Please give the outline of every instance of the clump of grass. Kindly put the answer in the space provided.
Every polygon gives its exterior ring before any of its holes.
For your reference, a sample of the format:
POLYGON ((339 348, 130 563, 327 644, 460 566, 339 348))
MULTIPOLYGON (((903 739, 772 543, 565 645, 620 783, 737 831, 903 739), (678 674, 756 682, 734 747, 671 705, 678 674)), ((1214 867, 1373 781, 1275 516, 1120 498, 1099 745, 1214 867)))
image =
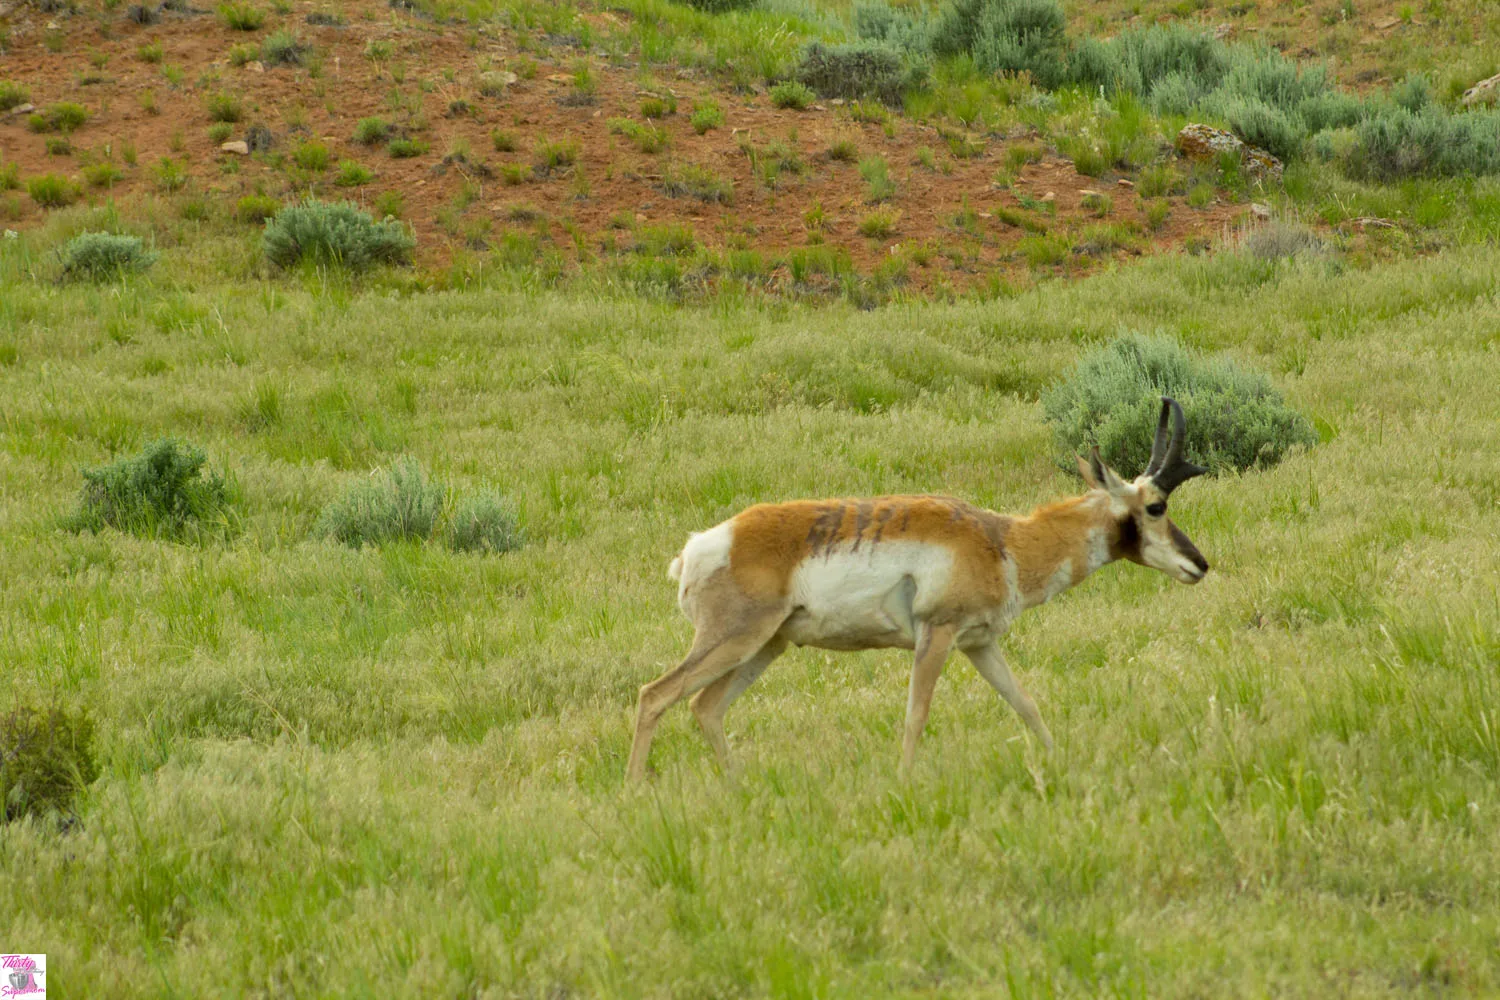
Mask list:
POLYGON ((226 26, 233 30, 246 32, 259 30, 264 23, 265 17, 264 11, 250 4, 241 2, 227 2, 219 5, 217 13, 220 19, 226 26))
POLYGON ((68 135, 86 123, 90 115, 86 108, 74 102, 58 102, 49 106, 42 112, 34 113, 28 117, 28 127, 32 132, 58 131, 68 135))
POLYGON ((268 260, 284 269, 305 260, 359 271, 378 264, 405 264, 411 261, 415 240, 404 225, 396 222, 377 222, 353 204, 309 201, 283 208, 267 223, 262 239, 263 250, 268 260))
POLYGON ((0 80, 0 112, 7 112, 27 102, 30 97, 30 90, 23 85, 9 80, 0 80))
POLYGON ((391 126, 385 119, 378 117, 362 118, 357 124, 353 136, 354 141, 363 145, 372 146, 384 141, 390 134, 391 126))
POLYGON ((697 103, 690 118, 690 124, 696 134, 703 135, 709 131, 723 126, 725 122, 725 115, 718 103, 710 99, 705 99, 697 103))
POLYGON ((640 106, 640 111, 643 117, 649 120, 655 120, 663 118, 676 112, 676 98, 670 95, 662 96, 653 95, 642 100, 640 106))
POLYGON ((81 472, 85 480, 77 511, 64 522, 71 530, 98 532, 107 527, 145 537, 181 540, 197 532, 230 532, 238 524, 230 486, 220 474, 205 471, 207 460, 204 451, 169 438, 152 442, 139 454, 81 472))
POLYGON ((867 186, 867 202, 876 203, 888 200, 895 195, 896 188, 895 182, 890 178, 888 162, 878 154, 859 160, 859 171, 867 186))
POLYGON ((240 198, 236 203, 234 215, 242 223, 251 224, 262 223, 276 214, 281 206, 279 201, 273 197, 262 194, 251 194, 240 198))
POLYGON ((505 130, 496 129, 491 132, 492 145, 496 152, 514 152, 518 147, 518 143, 514 134, 505 130))
POLYGON ((117 166, 107 160, 91 164, 83 168, 82 173, 86 181, 93 187, 109 188, 123 178, 124 174, 117 166))
POLYGON ((1153 231, 1158 230, 1163 226, 1170 215, 1171 209, 1170 202, 1163 198, 1154 198, 1145 205, 1146 225, 1153 231))
POLYGON ((685 164, 680 167, 670 168, 665 172, 660 188, 671 197, 688 196, 710 203, 732 204, 734 187, 732 179, 721 176, 709 168, 698 164, 685 164))
POLYGON ((208 135, 211 141, 216 144, 221 144, 229 139, 233 132, 233 125, 223 122, 219 122, 212 125, 208 130, 208 135))
POLYGON ((1067 260, 1071 250, 1066 240, 1058 236, 1037 233, 1022 238, 1017 245, 1017 250, 1031 267, 1057 266, 1067 260))
POLYGON ((1104 217, 1112 211, 1113 203, 1109 195, 1092 190, 1081 198, 1080 205, 1083 210, 1096 217, 1104 217))
POLYGON ((351 485, 342 495, 324 508, 314 528, 314 534, 357 548, 403 541, 423 541, 430 538, 442 512, 446 492, 441 484, 430 481, 414 458, 406 457, 373 474, 368 480, 351 485))
POLYGON ((63 156, 70 155, 73 151, 71 143, 66 137, 49 137, 45 142, 45 147, 49 156, 63 156))
POLYGON ((390 140, 387 148, 390 156, 397 159, 417 157, 427 152, 430 147, 427 142, 407 137, 397 137, 390 140))
POLYGON ((895 232, 899 218, 899 213, 893 210, 881 209, 870 213, 861 220, 858 227, 859 232, 866 237, 881 239, 887 238, 895 232))
POLYGON ((573 140, 544 140, 535 146, 534 159, 534 170, 540 176, 572 166, 577 160, 579 153, 578 143, 573 140))
POLYGON ((161 157, 153 170, 155 183, 159 190, 168 193, 179 190, 187 184, 189 178, 185 165, 169 157, 161 157))
POLYGON ((299 66, 303 64, 311 50, 310 46, 302 42, 294 33, 283 30, 272 34, 262 41, 261 52, 261 60, 268 66, 294 65, 299 66))
POLYGON ((487 489, 460 502, 451 515, 445 533, 445 543, 453 551, 497 554, 518 550, 525 542, 514 505, 497 490, 487 489))
POLYGON ((0 191, 7 191, 19 189, 21 185, 19 169, 19 164, 13 163, 0 163, 0 191))
POLYGON ((796 80, 785 80, 771 87, 770 95, 773 106, 780 109, 804 110, 812 104, 816 96, 810 87, 796 80))
POLYGON ((72 818, 77 797, 98 778, 100 770, 94 754, 94 726, 87 714, 55 707, 45 710, 20 705, 0 718, 0 808, 5 822, 16 821, 24 816, 72 818))
POLYGON ((44 208, 53 208, 64 207, 76 201, 80 193, 77 185, 68 179, 59 175, 51 173, 30 178, 26 182, 26 189, 33 202, 44 208))
POLYGON ((942 136, 951 154, 957 159, 964 160, 976 158, 982 153, 986 147, 984 142, 957 131, 947 131, 942 136))
POLYGON ((233 123, 240 121, 243 115, 243 103, 237 96, 221 92, 210 97, 207 102, 207 110, 211 120, 217 122, 233 123))
POLYGON ((140 45, 135 52, 138 60, 151 65, 159 64, 164 57, 164 50, 159 41, 152 41, 140 45))
POLYGON ((1096 445, 1107 462, 1128 475, 1145 468, 1150 457, 1162 395, 1172 396, 1182 404, 1190 431, 1187 458, 1216 472, 1274 466, 1291 448, 1316 444, 1318 435, 1308 420, 1287 405, 1268 377, 1222 358, 1200 356, 1168 337, 1129 334, 1084 356, 1070 377, 1043 395, 1043 406, 1065 466, 1071 468, 1072 457, 1096 445))
POLYGON ((356 161, 347 159, 340 161, 338 175, 335 179, 335 185, 342 187, 359 187, 370 183, 374 178, 374 172, 356 161))
POLYGON ((392 191, 385 191, 376 197, 374 204, 375 215, 382 219, 398 219, 404 214, 404 197, 400 192, 392 191))
POLYGON ((635 233, 635 248, 638 253, 654 257, 680 257, 689 255, 697 249, 698 241, 690 228, 682 225, 644 226, 635 233))
POLYGON ((668 137, 665 130, 648 122, 643 124, 632 120, 620 118, 611 118, 608 124, 611 133, 621 135, 628 139, 643 153, 654 154, 664 150, 668 143, 668 137))
POLYGON ((502 73, 490 71, 481 74, 478 81, 477 88, 481 96, 496 99, 505 97, 509 88, 508 78, 502 73))
POLYGON ((851 139, 843 138, 834 141, 829 147, 828 156, 833 162, 854 163, 859 159, 858 145, 851 139))
POLYGON ((159 255, 145 249, 140 239, 134 236, 101 232, 82 233, 69 240, 59 252, 62 263, 63 278, 96 280, 118 277, 127 273, 143 271, 153 265, 159 255))
POLYGON ((1258 260, 1273 261, 1293 258, 1300 255, 1321 253, 1325 248, 1324 241, 1313 230, 1299 223, 1285 220, 1273 220, 1252 228, 1242 237, 1241 247, 1244 252, 1258 260))
POLYGON ((293 156, 295 163, 304 170, 321 173, 327 170, 331 164, 332 154, 326 145, 316 140, 309 140, 302 143, 295 149, 293 156))
POLYGON ((848 106, 849 114, 853 120, 860 123, 886 125, 891 122, 891 112, 877 102, 869 101, 854 101, 848 106))

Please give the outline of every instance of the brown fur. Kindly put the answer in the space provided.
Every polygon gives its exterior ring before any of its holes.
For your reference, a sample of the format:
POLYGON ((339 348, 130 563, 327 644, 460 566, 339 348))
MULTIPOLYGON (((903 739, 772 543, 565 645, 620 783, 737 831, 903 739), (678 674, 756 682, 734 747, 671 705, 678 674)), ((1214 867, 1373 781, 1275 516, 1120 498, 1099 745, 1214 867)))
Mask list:
POLYGON ((792 502, 755 505, 733 518, 733 541, 729 563, 736 582, 746 595, 764 601, 783 597, 789 592, 793 572, 803 560, 847 547, 853 550, 887 541, 919 541, 948 546, 955 556, 955 586, 982 599, 1005 596, 1000 565, 1012 519, 949 497, 919 495, 792 502))

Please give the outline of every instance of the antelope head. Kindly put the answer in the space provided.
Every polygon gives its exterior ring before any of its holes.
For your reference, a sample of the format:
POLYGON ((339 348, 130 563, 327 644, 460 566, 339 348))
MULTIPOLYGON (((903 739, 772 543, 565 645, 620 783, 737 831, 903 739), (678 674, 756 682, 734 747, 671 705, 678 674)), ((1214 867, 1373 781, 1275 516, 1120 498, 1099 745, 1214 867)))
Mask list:
POLYGON ((1184 460, 1185 418, 1179 403, 1164 396, 1151 458, 1146 470, 1132 482, 1127 482, 1102 461, 1096 445, 1088 458, 1078 458, 1081 475, 1092 489, 1106 492, 1109 498, 1109 514, 1114 526, 1111 545, 1111 558, 1125 558, 1160 571, 1186 584, 1201 582, 1210 567, 1195 545, 1167 516, 1168 496, 1183 482, 1208 470, 1184 460))

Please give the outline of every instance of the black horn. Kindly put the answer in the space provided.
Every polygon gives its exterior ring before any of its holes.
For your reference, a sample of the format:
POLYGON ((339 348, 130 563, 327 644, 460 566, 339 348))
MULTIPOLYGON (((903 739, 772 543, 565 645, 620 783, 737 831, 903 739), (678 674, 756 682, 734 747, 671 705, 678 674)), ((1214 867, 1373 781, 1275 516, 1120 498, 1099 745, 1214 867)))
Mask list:
POLYGON ((1184 460, 1182 456, 1186 435, 1185 417, 1181 407, 1174 399, 1164 396, 1162 409, 1151 462, 1147 472, 1157 487, 1164 493, 1169 493, 1186 480, 1205 473, 1207 469, 1184 460), (1171 436, 1164 442, 1168 429, 1169 414, 1171 421, 1171 436))
POLYGON ((1159 420, 1151 455, 1145 475, 1152 478, 1161 470, 1169 442, 1169 419, 1171 411, 1171 402, 1167 397, 1163 397, 1159 420))

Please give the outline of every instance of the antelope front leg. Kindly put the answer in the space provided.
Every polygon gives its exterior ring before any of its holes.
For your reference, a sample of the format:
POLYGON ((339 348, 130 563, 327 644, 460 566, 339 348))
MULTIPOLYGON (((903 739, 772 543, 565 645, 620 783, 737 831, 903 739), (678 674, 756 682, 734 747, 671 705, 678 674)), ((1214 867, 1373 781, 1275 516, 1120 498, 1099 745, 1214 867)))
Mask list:
POLYGON ((1047 750, 1052 750, 1053 740, 1035 704, 1015 679, 997 645, 989 645, 963 651, 981 675, 1011 706, 1035 734, 1047 750))
POLYGON ((955 631, 952 626, 935 626, 921 625, 919 629, 913 669, 910 682, 901 767, 902 774, 908 772, 913 763, 917 744, 925 727, 934 690, 954 640, 955 631))

